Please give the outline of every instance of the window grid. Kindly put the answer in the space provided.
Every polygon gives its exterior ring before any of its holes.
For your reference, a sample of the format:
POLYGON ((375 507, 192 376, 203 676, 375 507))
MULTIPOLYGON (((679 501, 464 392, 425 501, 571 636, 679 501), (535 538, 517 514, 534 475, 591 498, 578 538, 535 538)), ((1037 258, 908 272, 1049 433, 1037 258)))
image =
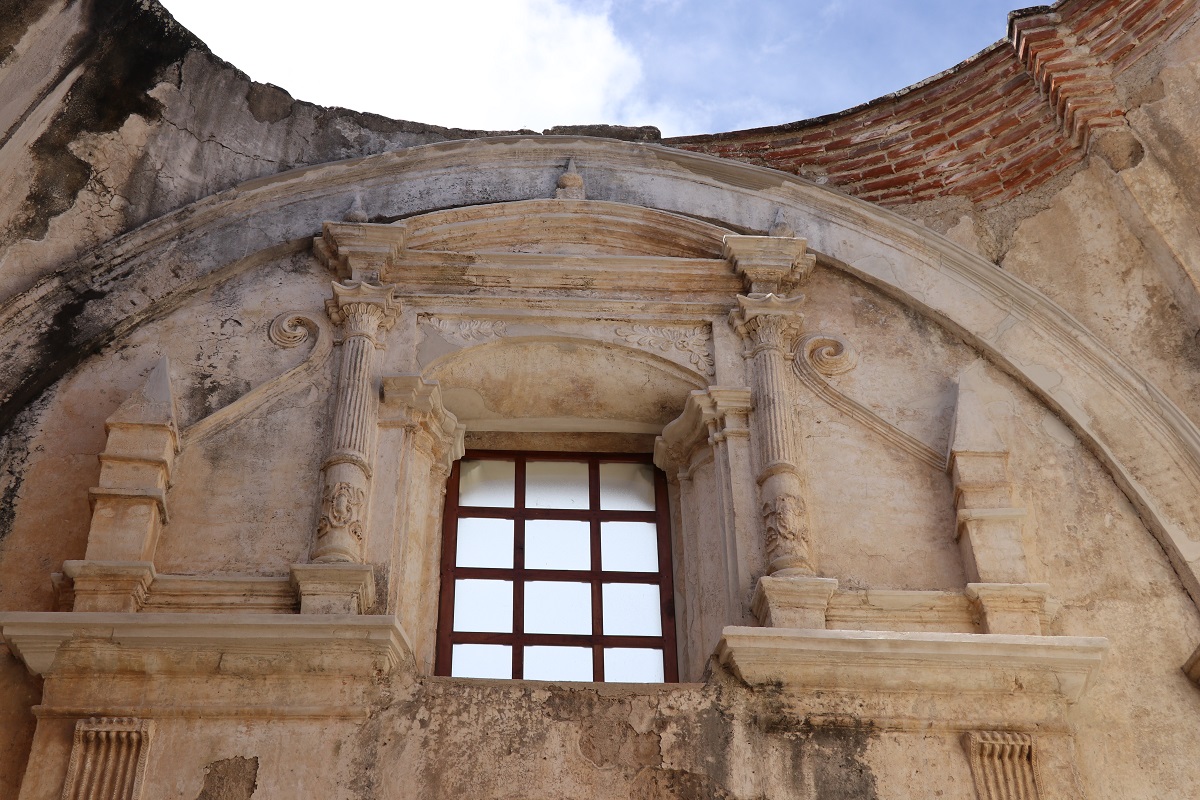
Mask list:
POLYGON ((448 481, 444 514, 438 632, 435 675, 451 675, 453 644, 490 644, 511 645, 513 679, 524 677, 524 647, 541 645, 589 647, 592 652, 593 681, 604 681, 604 649, 609 648, 650 648, 663 650, 665 682, 678 682, 667 490, 662 472, 653 469, 655 511, 601 510, 600 505, 600 464, 605 463, 652 463, 650 456, 634 454, 470 450, 463 459, 514 462, 515 486, 513 507, 460 506, 460 462, 456 462, 448 481), (590 584, 592 634, 524 633, 525 585, 527 581, 558 581, 590 584), (529 520, 588 521, 590 533, 590 569, 527 569, 525 565, 525 523, 529 520), (511 633, 453 631, 455 581, 474 578, 513 581, 513 616, 511 633), (603 630, 603 586, 622 583, 658 586, 661 614, 661 636, 606 635, 603 630), (526 508, 526 463, 548 461, 588 463, 588 509, 526 508), (658 572, 628 572, 602 569, 601 522, 653 522, 657 528, 658 572), (458 522, 463 518, 513 519, 513 568, 456 566, 458 522))

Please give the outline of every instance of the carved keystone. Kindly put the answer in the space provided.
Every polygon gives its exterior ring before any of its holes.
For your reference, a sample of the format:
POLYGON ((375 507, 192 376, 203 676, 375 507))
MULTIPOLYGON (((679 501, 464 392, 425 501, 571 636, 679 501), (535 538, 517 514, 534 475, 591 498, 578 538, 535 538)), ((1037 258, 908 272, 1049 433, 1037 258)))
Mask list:
POLYGON ((808 629, 826 629, 826 615, 830 599, 838 586, 838 580, 830 578, 763 576, 758 582, 752 604, 753 610, 761 625, 765 627, 808 629))
POLYGON ((371 565, 332 563, 327 564, 294 564, 291 568, 291 580, 300 595, 300 614, 365 614, 375 605, 375 584, 371 565))

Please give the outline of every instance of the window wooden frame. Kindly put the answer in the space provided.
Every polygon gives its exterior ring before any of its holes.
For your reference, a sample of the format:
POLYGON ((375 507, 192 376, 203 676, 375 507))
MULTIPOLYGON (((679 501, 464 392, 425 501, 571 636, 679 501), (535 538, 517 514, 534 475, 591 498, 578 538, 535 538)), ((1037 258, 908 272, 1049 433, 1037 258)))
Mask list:
POLYGON ((641 454, 468 450, 463 459, 515 462, 514 504, 509 508, 459 505, 460 460, 455 463, 448 479, 444 515, 435 675, 450 676, 454 644, 496 644, 512 646, 512 679, 524 678, 523 647, 540 645, 589 647, 592 652, 593 682, 604 682, 604 649, 609 648, 652 648, 663 650, 665 683, 678 682, 678 672, 672 568, 669 505, 665 476, 653 465, 652 456, 641 454), (524 632, 524 583, 528 581, 557 581, 591 584, 592 634, 532 634, 524 632), (590 570, 525 569, 524 524, 528 520, 577 520, 590 522, 590 570), (455 580, 472 578, 513 581, 513 624, 511 633, 453 631, 455 580), (604 635, 603 631, 602 587, 607 584, 651 584, 660 588, 661 636, 604 635), (589 500, 587 509, 525 508, 526 463, 545 461, 588 463, 589 500), (639 521, 656 523, 658 552, 658 572, 622 572, 601 570, 601 523, 610 521, 639 521), (513 568, 456 567, 458 521, 463 518, 496 518, 514 520, 513 568), (655 511, 600 510, 600 466, 604 463, 635 463, 651 465, 654 477, 655 511))

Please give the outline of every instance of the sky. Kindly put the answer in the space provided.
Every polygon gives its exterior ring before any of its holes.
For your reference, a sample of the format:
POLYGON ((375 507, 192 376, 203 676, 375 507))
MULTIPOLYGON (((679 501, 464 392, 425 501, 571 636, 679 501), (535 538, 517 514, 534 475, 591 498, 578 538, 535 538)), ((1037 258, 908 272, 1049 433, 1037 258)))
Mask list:
POLYGON ((216 53, 258 81, 279 85, 301 100, 444 126, 491 130, 543 129, 557 125, 602 123, 658 126, 666 137, 775 125, 840 111, 911 85, 954 65, 1005 37, 1008 11, 1022 6, 1020 0, 420 0, 341 0, 335 3, 306 0, 162 0, 165 6, 216 53))

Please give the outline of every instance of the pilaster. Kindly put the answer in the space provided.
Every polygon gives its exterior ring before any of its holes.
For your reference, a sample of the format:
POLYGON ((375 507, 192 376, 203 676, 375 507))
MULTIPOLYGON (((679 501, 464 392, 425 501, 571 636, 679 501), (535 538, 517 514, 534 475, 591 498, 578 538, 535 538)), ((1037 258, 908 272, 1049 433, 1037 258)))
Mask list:
POLYGON ((91 488, 92 518, 84 560, 65 562, 64 573, 74 581, 74 611, 138 611, 154 575, 153 560, 158 540, 167 518, 166 493, 179 444, 178 430, 167 357, 161 358, 141 388, 127 399, 106 421, 107 443, 100 457, 101 469, 98 487, 91 488))
POLYGON ((967 594, 977 604, 985 631, 993 633, 1036 635, 1042 633, 1041 618, 1050 586, 1031 582, 1024 537, 1025 510, 1014 503, 1015 492, 1008 469, 1008 453, 996 421, 1009 413, 1006 399, 987 378, 981 361, 964 370, 959 377, 958 398, 949 460, 954 490, 957 520, 956 532, 968 581, 967 594))

